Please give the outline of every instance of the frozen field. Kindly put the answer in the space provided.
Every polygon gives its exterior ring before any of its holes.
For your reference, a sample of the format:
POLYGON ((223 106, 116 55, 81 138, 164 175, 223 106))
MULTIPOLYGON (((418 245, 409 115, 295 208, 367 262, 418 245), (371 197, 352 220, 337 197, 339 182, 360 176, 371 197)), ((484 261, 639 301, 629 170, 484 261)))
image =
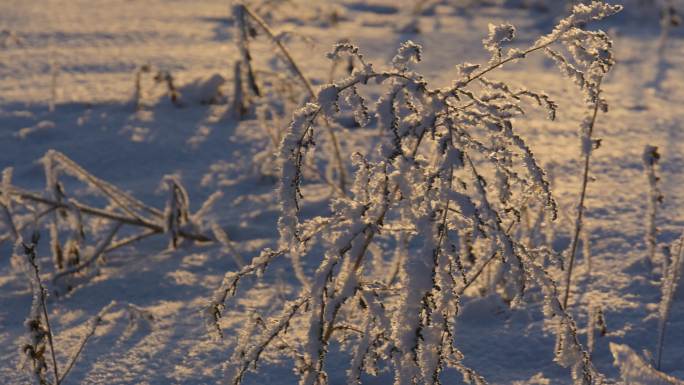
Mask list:
MULTIPOLYGON (((228 301, 220 323, 224 337, 218 341, 207 331, 206 307, 227 271, 236 271, 267 247, 278 248, 281 205, 277 190, 280 173, 270 132, 284 132, 294 109, 307 95, 298 78, 274 57, 278 49, 262 32, 249 44, 258 79, 296 85, 294 101, 277 100, 278 92, 265 95, 284 116, 267 122, 252 111, 237 120, 234 108, 235 61, 241 59, 230 1, 80 0, 1 0, 0 15, 0 168, 13 168, 12 186, 48 196, 42 158, 50 148, 61 152, 90 173, 163 212, 169 195, 164 177, 172 174, 187 190, 192 214, 217 190, 223 195, 205 212, 195 230, 214 239, 213 222, 227 234, 231 242, 182 242, 174 250, 166 233, 104 253, 68 291, 56 283, 48 226, 52 213, 41 223, 36 260, 48 292, 47 305, 58 365, 63 368, 79 344, 88 321, 113 300, 117 303, 108 311, 63 384, 231 384, 229 365, 237 347, 264 325, 255 321, 258 313, 266 323, 303 289, 297 275, 314 278, 326 243, 316 244, 299 265, 286 255, 270 264, 262 276, 242 279, 236 297, 228 301), (207 91, 200 83, 218 73, 222 79, 216 104, 203 104, 207 91), (166 82, 153 80, 157 70, 170 75, 180 95, 179 107, 166 96, 166 82), (135 99, 136 72, 146 64, 152 72, 142 72, 140 104, 135 99)), ((588 308, 601 308, 606 324, 606 334, 596 338, 591 359, 607 383, 624 384, 610 344, 627 345, 646 360, 656 357, 664 270, 659 266, 648 267, 649 183, 642 158, 646 144, 658 147, 658 185, 663 198, 656 211, 657 260, 663 260, 662 246, 672 245, 674 259, 684 227, 684 37, 682 27, 673 27, 662 47, 658 8, 630 0, 622 12, 587 27, 604 30, 612 38, 616 63, 601 84, 609 112, 598 114, 592 135, 601 145, 592 152, 582 241, 578 249, 567 310, 577 324, 579 343, 587 345, 588 308), (586 241, 591 252, 591 265, 586 259, 586 241)), ((356 45, 375 69, 388 68, 401 43, 409 39, 422 46, 422 61, 412 66, 435 89, 452 86, 462 62, 487 63, 491 56, 481 45, 490 24, 515 24, 518 36, 505 47, 528 48, 568 13, 562 1, 529 1, 547 6, 520 7, 526 1, 442 1, 433 9, 414 16, 414 1, 364 0, 293 0, 251 5, 278 35, 313 88, 346 76, 342 64, 334 72, 326 54, 343 38, 356 45)), ((488 79, 547 93, 558 105, 556 119, 548 121, 546 111, 533 103, 511 121, 546 172, 559 212, 557 221, 536 221, 540 206, 509 206, 523 212, 510 236, 521 242, 536 243, 566 254, 572 241, 583 166, 578 131, 588 109, 581 92, 544 54, 536 54, 491 72, 488 79)), ((484 285, 465 291, 454 319, 454 340, 467 365, 493 384, 572 384, 571 372, 554 361, 556 323, 543 316, 540 290, 532 285, 519 303, 484 285)), ((3 216, 0 231, 0 384, 26 384, 33 379, 20 350, 29 337, 24 324, 31 310, 32 295, 24 256, 14 250, 9 222, 3 216)), ((246 373, 244 384, 296 384, 299 378, 293 367, 309 331, 308 316, 301 315, 261 356, 257 370, 246 373)), ((331 215, 337 176, 322 121, 313 141, 322 148, 310 157, 303 187, 302 218, 331 215)), ((671 303, 660 370, 672 378, 644 374, 640 384, 681 384, 684 379, 684 278, 671 303)), ((351 114, 346 111, 334 123, 347 173, 352 174, 351 153, 373 156, 380 146, 377 121, 363 128, 352 123, 351 114)), ((349 315, 350 323, 358 322, 331 342, 325 367, 329 384, 346 384, 353 348, 362 342, 354 330, 363 322, 349 315)), ((367 251, 381 261, 367 266, 368 277, 389 276, 396 243, 391 228, 367 251)), ((67 196, 85 204, 118 211, 93 195, 93 188, 64 177, 67 196)), ((107 234, 111 225, 85 215, 85 245, 94 246, 107 234)), ((363 384, 391 384, 395 374, 385 362, 376 376, 361 375, 363 384)), ((12 202, 27 239, 33 226, 24 200, 12 202)), ((462 384, 463 376, 451 367, 441 373, 442 384, 462 384)), ((553 263, 546 269, 562 289, 564 272, 553 263)), ((372 83, 361 93, 373 100, 386 91, 372 83)), ((134 226, 123 226, 119 238, 135 234, 134 226)), ((423 251, 411 242, 406 252, 413 256, 423 251)), ((384 305, 397 312, 395 294, 384 305)), ((402 289, 402 279, 387 291, 402 289)))

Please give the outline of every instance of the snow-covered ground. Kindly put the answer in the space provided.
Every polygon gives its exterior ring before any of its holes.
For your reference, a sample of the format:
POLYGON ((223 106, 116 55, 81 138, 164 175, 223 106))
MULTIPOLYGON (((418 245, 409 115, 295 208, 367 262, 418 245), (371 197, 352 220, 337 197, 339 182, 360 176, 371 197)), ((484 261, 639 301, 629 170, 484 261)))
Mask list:
MULTIPOLYGON (((225 194, 207 216, 221 225, 245 260, 276 243, 279 211, 273 178, 260 173, 269 139, 255 119, 236 121, 227 112, 230 104, 205 105, 197 102, 197 81, 219 74, 227 80, 221 90, 231 96, 234 62, 238 56, 229 1, 113 0, 2 0, 0 8, 0 94, 0 168, 13 167, 15 186, 41 192, 45 183, 40 158, 51 148, 66 154, 86 170, 162 210, 167 194, 161 186, 164 175, 178 174, 189 193, 192 212, 217 189, 225 194), (151 74, 143 74, 144 109, 136 111, 133 98, 136 69, 145 64, 170 72, 180 90, 182 107, 176 107, 165 98, 163 85, 154 85, 151 74)), ((661 244, 674 243, 684 230, 684 46, 684 32, 673 28, 663 55, 658 54, 659 24, 657 11, 630 4, 624 12, 598 25, 612 35, 618 63, 603 84, 610 111, 599 116, 594 135, 603 141, 593 156, 586 208, 593 267, 590 280, 585 258, 579 257, 571 299, 571 312, 583 333, 589 305, 601 305, 607 324, 607 334, 597 340, 593 359, 597 368, 613 381, 620 377, 608 344, 625 344, 640 353, 645 349, 655 354, 661 293, 659 276, 644 268, 648 184, 641 159, 645 144, 659 146, 662 204, 657 219, 661 244)), ((66 296, 49 298, 50 322, 56 335, 57 359, 63 366, 82 334, 85 322, 111 301, 135 304, 153 319, 130 318, 125 306, 114 307, 85 349, 65 384, 209 384, 226 382, 224 365, 233 352, 238 332, 258 310, 262 315, 278 312, 284 299, 291 299, 299 285, 288 262, 275 262, 261 280, 254 279, 227 309, 221 323, 227 338, 216 342, 208 335, 202 310, 226 271, 238 269, 229 249, 216 245, 189 246, 167 251, 167 239, 161 237, 108 253, 97 277, 66 296)), ((409 1, 286 1, 265 18, 277 32, 289 31, 285 43, 314 86, 328 81, 331 64, 324 55, 343 37, 358 45, 368 61, 385 66, 403 41, 410 39, 423 46, 424 60, 415 67, 436 87, 449 85, 460 62, 486 62, 489 54, 481 48, 489 23, 511 22, 519 28, 515 46, 524 47, 552 28, 564 9, 553 0, 549 11, 508 6, 441 7, 418 19, 419 35, 402 28, 411 21, 409 1)), ((534 300, 512 309, 493 297, 464 297, 455 339, 468 364, 493 384, 570 384, 569 371, 553 363, 554 335, 534 300)), ((586 108, 574 84, 560 77, 554 64, 540 55, 492 74, 493 78, 547 92, 559 105, 557 121, 547 121, 543 112, 533 111, 518 122, 518 130, 553 177, 553 192, 561 207, 553 244, 559 252, 568 246, 578 192, 580 171, 578 128, 586 108)), ((24 384, 30 378, 20 367, 20 348, 25 342, 25 322, 32 300, 25 271, 11 263, 12 246, 9 240, 0 246, 0 384, 24 384)), ((671 309, 661 371, 684 380, 684 290, 680 290, 671 309)), ((296 384, 289 358, 268 351, 258 370, 244 379, 249 384, 296 384)), ((374 134, 358 129, 342 134, 345 150, 367 148, 374 134)), ((331 385, 345 383, 348 357, 343 354, 328 371, 331 385)), ((253 46, 256 65, 265 69, 275 47, 265 41, 253 46)), ((40 267, 48 282, 52 269, 46 235, 38 246, 40 267)), ((322 184, 308 189, 321 193, 307 196, 315 209, 325 211, 329 188, 322 184)), ((364 384, 390 384, 390 374, 364 378, 364 384)), ((443 383, 462 383, 459 374, 447 372, 443 383)), ((85 187, 74 190, 74 195, 86 195, 85 187)), ((306 265, 313 272, 315 260, 306 265)))

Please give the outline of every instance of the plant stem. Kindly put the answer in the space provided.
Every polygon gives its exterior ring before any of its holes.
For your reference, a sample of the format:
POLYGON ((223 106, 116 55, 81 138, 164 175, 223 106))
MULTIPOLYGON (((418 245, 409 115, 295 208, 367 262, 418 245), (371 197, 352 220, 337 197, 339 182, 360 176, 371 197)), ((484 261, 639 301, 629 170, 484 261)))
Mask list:
POLYGON ((61 384, 70 372, 74 365, 76 361, 82 352, 89 339, 93 336, 97 328, 102 321, 102 317, 113 307, 117 304, 116 301, 112 301, 112 302, 100 310, 100 312, 91 320, 90 327, 79 344, 79 345, 76 351, 72 356, 63 373, 61 378, 57 381, 57 385, 61 384))
POLYGON ((680 240, 678 250, 675 258, 671 261, 669 271, 663 271, 663 297, 661 300, 661 305, 658 335, 657 348, 656 369, 660 370, 662 357, 662 353, 664 348, 664 342, 667 320, 675 293, 679 279, 680 270, 682 267, 682 262, 684 247, 684 235, 680 240))
MULTIPOLYGON (((143 218, 133 218, 113 212, 89 206, 72 200, 70 204, 78 209, 82 213, 107 219, 135 226, 147 228, 163 234, 164 228, 160 225, 143 218)), ((69 204, 44 197, 39 194, 12 187, 6 191, 9 194, 18 196, 24 199, 48 205, 54 208, 70 208, 69 204)), ((182 229, 178 232, 183 237, 197 241, 204 242, 208 242, 213 241, 213 238, 204 234, 190 232, 182 229)))
MULTIPOLYGON (((579 240, 582 227, 582 222, 584 214, 584 205, 589 178, 590 158, 592 150, 591 147, 584 155, 582 178, 582 182, 580 192, 580 197, 577 209, 577 215, 575 221, 573 236, 570 248, 569 260, 565 277, 565 288, 563 296, 563 309, 567 309, 568 302, 575 256, 579 240)), ((588 127, 587 137, 590 141, 598 114, 600 102, 600 80, 597 87, 596 99, 594 103, 592 118, 588 127)))
POLYGON ((54 346, 52 331, 48 315, 46 301, 46 290, 42 284, 39 273, 39 269, 35 261, 35 244, 29 245, 23 244, 28 259, 34 273, 36 282, 38 285, 38 289, 40 293, 40 299, 43 316, 44 316, 47 330, 47 334, 51 355, 55 380, 56 384, 59 385, 60 379, 58 374, 58 370, 54 346))
MULTIPOLYGON (((300 80, 307 90, 311 99, 316 100, 316 93, 311 83, 303 73, 300 68, 287 49, 278 38, 263 19, 243 3, 239 5, 247 15, 255 21, 276 45, 290 65, 294 73, 300 80)), ((340 180, 340 189, 346 192, 346 173, 343 164, 339 142, 329 122, 324 118, 326 128, 333 146, 333 152, 338 168, 340 180)))
POLYGON ((105 251, 122 225, 122 222, 117 222, 114 226, 96 248, 88 259, 77 265, 64 270, 55 275, 53 279, 53 283, 56 283, 58 279, 70 274, 74 274, 78 272, 87 267, 97 260, 105 251))

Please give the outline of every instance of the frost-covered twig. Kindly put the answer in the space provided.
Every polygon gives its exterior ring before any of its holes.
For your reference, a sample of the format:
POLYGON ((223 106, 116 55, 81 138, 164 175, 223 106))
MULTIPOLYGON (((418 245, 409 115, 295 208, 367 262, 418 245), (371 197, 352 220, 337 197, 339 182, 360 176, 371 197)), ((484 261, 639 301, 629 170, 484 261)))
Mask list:
POLYGON ((663 196, 658 186, 659 178, 657 174, 656 167, 660 157, 657 146, 646 145, 644 149, 642 158, 648 182, 649 189, 648 194, 648 203, 645 240, 647 247, 647 257, 651 267, 655 266, 656 261, 657 241, 657 231, 656 221, 658 208, 663 200, 663 196))
POLYGON ((69 275, 77 273, 88 267, 100 257, 107 249, 111 243, 114 237, 123 224, 121 222, 117 222, 110 231, 95 248, 90 256, 79 264, 66 269, 56 274, 53 278, 53 284, 57 282, 60 279, 69 275))
POLYGON ((228 235, 216 222, 211 225, 211 229, 215 237, 222 245, 228 249, 233 259, 239 268, 245 267, 245 261, 236 249, 233 243, 230 239, 228 235))
POLYGON ((246 17, 247 15, 246 8, 242 3, 238 3, 233 6, 233 14, 236 20, 237 34, 238 39, 237 42, 241 57, 241 61, 237 62, 235 67, 236 83, 241 80, 242 66, 244 65, 247 76, 247 81, 249 89, 254 96, 260 96, 261 92, 259 87, 257 84, 252 65, 252 59, 249 48, 249 42, 248 38, 249 32, 249 28, 246 17))
POLYGON ((244 267, 237 272, 230 272, 226 273, 220 286, 215 291, 205 310, 207 326, 209 331, 220 338, 224 337, 219 324, 219 322, 228 296, 235 295, 239 281, 244 277, 263 269, 276 258, 286 254, 286 250, 281 250, 275 251, 266 249, 258 256, 253 258, 251 264, 244 267))
POLYGON ((169 198, 164 212, 143 203, 109 183, 94 176, 63 154, 52 150, 43 157, 46 177, 46 192, 42 194, 22 189, 11 184, 10 171, 5 172, 0 190, 0 215, 11 231, 0 237, 0 242, 10 238, 18 238, 21 231, 30 224, 40 225, 39 220, 48 214, 52 214, 47 226, 51 239, 50 246, 56 271, 53 277, 54 284, 69 276, 75 275, 91 266, 105 253, 155 235, 168 234, 172 248, 177 246, 182 240, 201 242, 215 242, 219 239, 207 228, 211 221, 207 218, 211 208, 223 195, 218 192, 212 194, 195 213, 190 214, 188 194, 177 177, 168 177, 164 180, 169 192, 169 198), (59 179, 60 173, 67 174, 90 187, 89 192, 102 196, 109 202, 104 208, 86 205, 67 195, 64 181, 59 179), (91 248, 86 246, 85 240, 88 232, 98 233, 100 226, 111 224, 111 231, 105 234, 101 242, 91 248), (142 227, 142 232, 117 239, 115 238, 121 227, 142 227), (27 222, 21 210, 32 213, 33 222, 27 222), (66 242, 61 243, 65 233, 69 234, 66 242), (86 257, 83 250, 91 250, 86 257), (13 216, 13 210, 19 213, 13 216))
POLYGON ((61 385, 74 366, 88 341, 94 334, 102 319, 117 303, 113 301, 98 312, 88 323, 86 330, 72 355, 67 362, 64 370, 60 375, 57 363, 53 338, 53 332, 49 321, 46 302, 47 291, 42 284, 36 260, 35 249, 39 234, 35 232, 31 244, 25 244, 21 240, 16 243, 18 248, 20 244, 27 258, 27 269, 33 294, 30 316, 25 323, 27 327, 31 342, 22 346, 22 351, 32 366, 32 373, 37 383, 41 385, 61 385), (45 355, 46 345, 49 347, 52 361, 54 381, 49 381, 46 374, 47 366, 45 355))
MULTIPOLYGON (((49 150, 42 159, 45 165, 46 173, 46 177, 52 184, 57 183, 58 173, 62 171, 92 187, 109 199, 118 207, 131 216, 138 219, 142 219, 143 213, 152 215, 160 218, 164 216, 160 210, 146 205, 113 185, 92 175, 75 162, 62 153, 55 150, 49 150)), ((49 184, 46 188, 53 188, 49 184)))
POLYGON ((598 385, 603 384, 604 377, 596 369, 591 360, 590 352, 585 349, 579 341, 577 329, 575 322, 560 301, 555 283, 541 265, 532 261, 527 265, 531 267, 530 276, 538 282, 544 295, 544 313, 548 318, 558 318, 557 341, 555 360, 558 364, 564 367, 570 367, 574 385, 598 385))
POLYGON ((112 308, 117 305, 117 301, 112 301, 100 310, 97 315, 92 318, 88 323, 86 332, 83 335, 75 351, 70 358, 63 372, 61 377, 57 382, 58 385, 63 382, 70 372, 88 341, 94 334, 97 328, 101 323, 105 314, 111 311, 112 308))
MULTIPOLYGON (((164 226, 145 219, 138 219, 130 217, 113 212, 86 205, 78 202, 72 202, 72 205, 84 214, 120 222, 126 224, 149 229, 157 234, 164 233, 164 226)), ((31 201, 47 205, 53 209, 65 209, 70 208, 68 204, 44 197, 39 194, 24 190, 11 186, 8 191, 9 195, 14 195, 22 199, 31 201)), ((201 242, 211 242, 213 238, 207 235, 183 229, 180 229, 179 234, 183 237, 201 242)))
POLYGON ((47 366, 44 355, 46 345, 49 346, 52 363, 55 384, 59 384, 60 379, 58 369, 53 338, 53 333, 49 319, 46 300, 47 292, 42 283, 40 278, 39 269, 36 260, 36 253, 35 248, 38 241, 38 233, 34 232, 32 239, 30 244, 25 244, 21 238, 17 241, 17 247, 22 247, 27 261, 27 272, 33 293, 32 303, 29 318, 25 321, 30 337, 30 343, 23 346, 22 351, 32 363, 34 377, 40 385, 49 384, 46 376, 47 366))
POLYGON ((292 319, 299 310, 309 300, 306 298, 299 298, 286 304, 282 312, 281 316, 271 322, 268 328, 262 332, 256 340, 251 342, 249 348, 244 351, 240 351, 239 354, 241 360, 241 364, 234 368, 229 375, 233 384, 237 385, 241 383, 244 376, 251 364, 255 366, 261 355, 268 345, 285 330, 287 329, 292 319))
POLYGON ((595 103, 592 116, 588 123, 584 128, 582 140, 582 146, 583 168, 580 184, 579 202, 577 205, 577 212, 574 221, 574 226, 573 235, 567 256, 568 260, 566 263, 565 282, 565 290, 563 296, 563 307, 567 308, 572 280, 572 276, 576 251, 581 235, 583 219, 584 219, 586 193, 589 180, 590 157, 594 146, 592 136, 595 123, 599 108, 599 102, 598 99, 595 103))
MULTIPOLYGON (((45 166, 48 196, 17 188, 9 183, 5 183, 0 191, 0 199, 4 200, 14 197, 26 201, 30 201, 48 206, 48 211, 55 211, 60 210, 71 211, 73 216, 79 216, 83 214, 98 217, 128 225, 146 228, 157 233, 163 233, 168 229, 173 230, 175 236, 202 242, 211 241, 215 238, 185 225, 190 221, 199 223, 209 208, 221 195, 213 194, 193 216, 189 214, 183 202, 187 202, 187 195, 177 179, 167 178, 167 184, 173 186, 170 190, 174 199, 168 201, 175 204, 176 210, 169 210, 165 212, 145 204, 113 185, 92 175, 75 162, 60 152, 49 150, 42 159, 45 166), (108 208, 102 209, 86 205, 73 199, 67 199, 62 184, 59 180, 59 172, 65 173, 90 186, 97 193, 106 198, 115 209, 108 208)), ((46 215, 46 211, 39 216, 46 215)), ((54 227, 55 233, 58 227, 54 227)))
POLYGON ((169 193, 164 213, 164 232, 168 234, 170 238, 170 244, 172 248, 178 247, 181 229, 185 227, 190 223, 189 202, 188 194, 183 185, 181 184, 180 179, 173 175, 168 175, 163 178, 164 187, 169 193))
MULTIPOLYGON (((38 221, 47 215, 51 213, 58 208, 51 206, 39 212, 33 212, 33 220, 38 221)), ((34 224, 33 222, 23 222, 19 224, 15 224, 16 228, 16 234, 17 234, 21 234, 26 228, 34 224)), ((0 236, 0 244, 6 241, 11 239, 16 240, 14 236, 15 234, 12 230, 11 232, 0 236)), ((6 194, 9 196, 10 194, 6 194)))
MULTIPOLYGON (((213 295, 206 308, 206 321, 209 332, 220 338, 223 338, 219 323, 227 298, 236 294, 237 287, 239 282, 243 277, 258 273, 264 270, 271 262, 277 258, 287 254, 289 250, 285 249, 277 250, 265 249, 260 254, 252 259, 249 265, 244 266, 236 272, 227 272, 224 277, 220 286, 214 291, 213 295)), ((327 224, 318 222, 319 227, 313 233, 309 234, 303 238, 304 242, 310 240, 327 224)))
MULTIPOLYGON (((567 31, 567 38, 562 40, 568 51, 572 54, 575 64, 570 63, 562 54, 549 48, 545 48, 547 55, 555 61, 560 69, 578 85, 582 91, 590 112, 582 121, 580 129, 582 168, 579 196, 574 224, 574 230, 570 246, 568 250, 565 277, 565 289, 562 300, 563 308, 567 307, 570 293, 575 257, 582 230, 585 210, 585 201, 589 179, 591 153, 599 147, 601 142, 593 137, 595 126, 599 111, 607 112, 607 103, 601 96, 601 83, 614 64, 612 52, 612 43, 606 34, 601 31, 596 32, 584 31, 568 25, 562 21, 559 25, 567 31), (579 41, 580 37, 585 39, 583 44, 579 41)), ((588 5, 581 4, 574 7, 575 11, 584 18, 591 18, 597 13, 613 13, 619 11, 622 7, 609 5, 603 10, 595 5, 599 3, 595 1, 588 5)))
POLYGON ((666 327, 677 288, 682 278, 684 271, 684 235, 679 241, 677 251, 672 255, 672 259, 663 272, 663 277, 661 287, 662 296, 659 308, 659 313, 658 336, 656 351, 657 351, 656 362, 656 368, 660 370, 662 356, 664 345, 666 327))
POLYGON ((290 65, 292 70, 306 88, 312 98, 316 94, 308 78, 304 75, 300 68, 287 49, 282 43, 280 38, 278 38, 265 21, 244 4, 238 3, 235 7, 238 9, 237 14, 239 15, 243 12, 248 15, 253 21, 257 23, 262 30, 267 34, 271 41, 275 43, 278 48, 290 65))

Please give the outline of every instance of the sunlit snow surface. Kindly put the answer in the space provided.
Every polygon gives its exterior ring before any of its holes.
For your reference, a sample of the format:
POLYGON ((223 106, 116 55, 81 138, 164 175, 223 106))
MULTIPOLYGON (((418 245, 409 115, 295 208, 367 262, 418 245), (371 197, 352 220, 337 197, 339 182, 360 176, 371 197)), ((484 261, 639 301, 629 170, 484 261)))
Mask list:
MULTIPOLYGON (((238 123, 224 116, 226 105, 206 106, 189 97, 179 109, 162 97, 163 89, 146 82, 148 110, 138 113, 131 102, 136 67, 147 64, 170 71, 180 87, 219 74, 226 79, 225 91, 230 94, 236 50, 229 1, 77 0, 0 1, 0 50, 0 168, 13 167, 15 184, 35 191, 44 188, 42 166, 36 162, 49 148, 60 150, 94 174, 161 208, 165 199, 159 183, 165 174, 178 173, 189 191, 193 210, 217 188, 226 194, 211 215, 226 229, 243 257, 255 255, 262 247, 275 245, 277 212, 273 180, 260 175, 252 160, 269 142, 252 120, 238 123), (56 85, 56 108, 51 113, 48 108, 53 80, 56 85)), ((594 153, 587 211, 593 257, 593 281, 589 283, 583 258, 578 261, 572 314, 582 329, 586 324, 587 303, 603 306, 609 335, 598 339, 593 357, 598 369, 616 382, 620 378, 608 342, 629 345, 634 351, 655 350, 660 282, 643 268, 647 182, 640 157, 645 144, 657 145, 662 156, 661 185, 665 200, 658 218, 660 242, 673 242, 684 229, 684 32, 674 29, 664 56, 657 55, 658 12, 630 7, 622 14, 599 26, 614 37, 618 63, 604 86, 610 112, 600 116, 595 130, 603 145, 594 153)), ((98 277, 66 298, 51 298, 49 303, 60 363, 64 363, 81 335, 81 325, 111 300, 132 303, 152 313, 153 322, 130 322, 124 309, 109 314, 65 383, 102 384, 211 384, 224 382, 223 363, 230 358, 237 331, 257 308, 263 315, 278 312, 282 299, 292 297, 297 283, 287 262, 271 265, 261 284, 253 280, 227 310, 223 320, 226 340, 215 342, 207 335, 201 310, 225 271, 237 268, 232 259, 218 247, 192 247, 160 253, 166 246, 164 238, 110 254, 98 277)), ((267 19, 277 31, 290 31, 286 44, 314 85, 328 81, 330 62, 324 57, 333 43, 345 37, 359 46, 369 62, 384 66, 402 41, 410 39, 424 46, 424 62, 415 67, 436 87, 449 84, 458 63, 487 61, 481 42, 489 22, 510 21, 518 27, 521 48, 550 29, 564 10, 556 4, 546 11, 517 8, 512 0, 506 6, 438 7, 436 13, 419 18, 420 34, 397 32, 410 21, 410 1, 344 0, 327 2, 294 1, 275 9, 267 19), (340 21, 330 22, 333 11, 340 21)), ((495 384, 569 384, 569 372, 553 363, 554 340, 535 302, 511 310, 493 298, 465 298, 457 328, 456 343, 466 356, 465 362, 495 384)), ((554 64, 537 55, 491 76, 547 93, 559 104, 558 120, 546 121, 543 111, 530 112, 517 126, 543 165, 553 165, 553 191, 562 208, 554 245, 560 250, 567 246, 578 189, 578 129, 585 107, 571 82, 559 77, 554 64)), ((0 249, 0 384, 24 384, 28 379, 18 367, 26 317, 30 306, 30 293, 22 271, 10 265, 11 246, 6 242, 0 249)), ((684 296, 681 289, 668 324, 662 371, 684 379, 684 296)), ((247 375, 246 384, 289 384, 297 382, 288 359, 267 352, 257 374, 247 375)), ((332 384, 344 384, 348 358, 342 355, 329 370, 332 384)), ((371 134, 351 131, 344 140, 350 148, 363 148, 371 134)), ((265 69, 273 47, 265 42, 254 47, 256 60, 265 69)), ((323 211, 326 189, 323 185, 305 198, 323 211)), ((49 272, 48 247, 41 243, 42 269, 49 272)), ((364 384, 387 384, 391 377, 364 378, 364 384)), ((201 98, 203 87, 191 87, 184 94, 201 98)), ((457 373, 450 373, 447 383, 461 383, 457 373)))

